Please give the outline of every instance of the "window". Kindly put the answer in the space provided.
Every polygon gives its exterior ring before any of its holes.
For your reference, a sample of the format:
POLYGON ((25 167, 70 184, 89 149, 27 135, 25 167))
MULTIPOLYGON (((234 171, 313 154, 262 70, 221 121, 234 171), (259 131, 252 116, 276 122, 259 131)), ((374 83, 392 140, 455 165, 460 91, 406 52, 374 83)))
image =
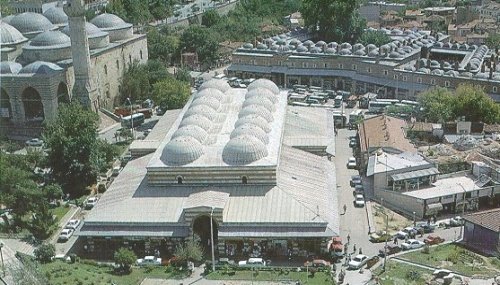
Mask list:
POLYGON ((493 86, 492 89, 493 92, 496 93, 498 92, 498 90, 497 86, 493 86))
POLYGON ((398 75, 394 74, 393 77, 395 80, 398 80, 398 75))
POLYGON ((357 70, 357 65, 355 64, 353 64, 352 67, 353 70, 357 70))
POLYGON ((422 83, 422 78, 418 77, 420 78, 417 78, 417 82, 420 83, 422 83))
POLYGON ((140 58, 143 59, 143 53, 141 49, 140 52, 140 58))
POLYGON ((106 76, 108 74, 107 69, 107 65, 104 65, 104 72, 106 76))
POLYGON ((324 63, 324 68, 327 68, 327 63, 324 63))
POLYGON ((372 72, 372 69, 371 68, 367 68, 367 72, 370 73, 372 72))
POLYGON ((407 76, 403 76, 403 81, 407 81, 407 76))
POLYGON ((383 70, 384 75, 387 76, 388 74, 388 70, 383 70))
POLYGON ((119 62, 120 61, 116 60, 116 67, 118 71, 120 68, 119 62))
POLYGON ((450 82, 449 81, 445 81, 445 87, 450 87, 450 82))
POLYGON ((342 63, 341 63, 337 66, 341 69, 345 68, 344 67, 342 63))
POLYGON ((431 79, 430 83, 431 81, 431 85, 435 85, 436 83, 435 79, 431 79))
POLYGON ((242 184, 247 184, 248 182, 248 178, 245 176, 243 176, 242 179, 242 184))
POLYGON ((177 183, 179 184, 183 184, 183 177, 181 176, 177 176, 177 183))
POLYGON ((133 63, 132 62, 132 57, 129 53, 129 64, 133 63))

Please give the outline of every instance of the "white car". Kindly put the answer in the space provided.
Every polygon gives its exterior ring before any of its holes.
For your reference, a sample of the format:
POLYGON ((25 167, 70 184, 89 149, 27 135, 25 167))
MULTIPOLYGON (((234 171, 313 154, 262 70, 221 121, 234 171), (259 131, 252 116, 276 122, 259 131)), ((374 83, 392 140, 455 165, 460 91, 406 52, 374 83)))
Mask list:
POLYGON ((405 239, 411 233, 413 233, 415 235, 419 232, 413 227, 407 227, 402 230, 397 232, 396 235, 399 239, 405 239))
POLYGON ((365 203, 365 201, 363 195, 359 194, 358 193, 355 197, 355 206, 358 207, 364 207, 365 203))
POLYGON ((162 258, 157 257, 153 256, 145 256, 144 258, 138 259, 137 258, 136 264, 139 266, 145 266, 154 265, 158 266, 162 264, 162 258))
POLYGON ((347 164, 347 168, 350 169, 355 169, 357 167, 356 160, 354 157, 350 157, 348 160, 347 164))
POLYGON ((422 247, 426 244, 425 243, 419 240, 413 239, 409 239, 409 240, 401 244, 402 249, 404 250, 417 249, 422 247))
POLYGON ((65 242, 63 241, 68 241, 71 236, 73 235, 74 231, 73 229, 63 229, 60 234, 58 240, 58 241, 65 242))
POLYGON ((38 138, 33 138, 29 140, 28 140, 25 142, 26 146, 36 147, 40 147, 43 146, 44 142, 44 141, 38 138))
POLYGON ((348 266, 349 269, 359 269, 365 265, 368 260, 368 256, 360 254, 360 255, 355 256, 354 258, 349 261, 348 266))
POLYGON ((85 207, 86 209, 90 209, 94 207, 96 204, 98 200, 98 197, 89 197, 86 202, 85 207))
POLYGON ((80 224, 81 222, 80 220, 76 219, 72 219, 69 221, 68 222, 65 227, 67 229, 71 229, 76 230, 80 224))

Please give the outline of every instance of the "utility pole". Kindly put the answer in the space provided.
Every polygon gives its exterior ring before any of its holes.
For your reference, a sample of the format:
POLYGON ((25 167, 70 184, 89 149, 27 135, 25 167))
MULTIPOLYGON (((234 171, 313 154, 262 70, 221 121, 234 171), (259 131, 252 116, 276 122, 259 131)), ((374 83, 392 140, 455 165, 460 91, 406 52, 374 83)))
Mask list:
POLYGON ((215 264, 214 243, 213 225, 213 217, 214 207, 211 208, 210 218, 210 222, 211 238, 211 247, 212 265, 212 271, 215 272, 215 264))
MULTIPOLYGON (((388 241, 386 236, 385 240, 384 251, 384 257, 383 270, 385 273, 386 268, 387 256, 387 249, 388 241)), ((389 234, 388 233, 388 215, 389 214, 385 213, 383 206, 383 198, 381 198, 382 214, 383 215, 384 215, 386 219, 385 228, 385 235, 389 234)))

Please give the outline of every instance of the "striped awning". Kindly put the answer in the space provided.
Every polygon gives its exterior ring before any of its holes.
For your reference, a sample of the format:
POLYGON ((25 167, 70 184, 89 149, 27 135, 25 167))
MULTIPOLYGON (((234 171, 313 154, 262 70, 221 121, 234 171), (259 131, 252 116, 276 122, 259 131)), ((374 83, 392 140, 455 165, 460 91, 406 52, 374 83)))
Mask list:
POLYGON ((402 173, 390 175, 394 182, 395 181, 407 180, 410 179, 422 177, 439 174, 439 173, 438 169, 433 167, 433 168, 424 169, 402 173))

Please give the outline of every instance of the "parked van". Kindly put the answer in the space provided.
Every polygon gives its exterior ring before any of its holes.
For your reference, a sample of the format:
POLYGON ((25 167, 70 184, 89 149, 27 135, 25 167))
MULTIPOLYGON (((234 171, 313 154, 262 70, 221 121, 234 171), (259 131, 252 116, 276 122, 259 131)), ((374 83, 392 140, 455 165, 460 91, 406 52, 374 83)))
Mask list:
POLYGON ((266 262, 261 258, 250 258, 247 260, 238 262, 239 267, 240 266, 253 267, 262 267, 266 266, 266 262))

